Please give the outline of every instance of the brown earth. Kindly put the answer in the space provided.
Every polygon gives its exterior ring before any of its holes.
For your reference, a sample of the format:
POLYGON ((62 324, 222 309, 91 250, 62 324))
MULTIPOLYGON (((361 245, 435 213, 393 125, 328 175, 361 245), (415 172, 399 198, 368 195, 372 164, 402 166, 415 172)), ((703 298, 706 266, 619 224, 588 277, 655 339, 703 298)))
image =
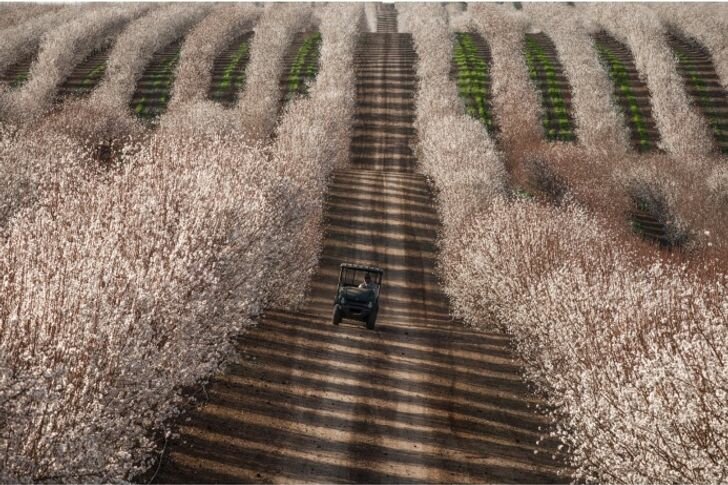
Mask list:
POLYGON ((313 278, 309 301, 300 312, 268 311, 258 326, 238 339, 238 360, 207 387, 208 400, 180 421, 179 438, 169 445, 156 478, 158 482, 458 482, 555 482, 561 465, 552 458, 555 442, 536 444, 546 420, 532 409, 539 402, 522 380, 506 335, 473 330, 450 318, 447 299, 441 291, 435 272, 438 218, 425 177, 414 172, 416 161, 409 147, 414 137, 414 52, 409 34, 364 34, 357 59, 358 105, 352 149, 352 168, 335 173, 329 188, 324 249, 317 275, 313 278), (345 320, 338 328, 330 324, 338 267, 343 261, 377 265, 385 270, 377 329, 368 331, 362 323, 345 320))

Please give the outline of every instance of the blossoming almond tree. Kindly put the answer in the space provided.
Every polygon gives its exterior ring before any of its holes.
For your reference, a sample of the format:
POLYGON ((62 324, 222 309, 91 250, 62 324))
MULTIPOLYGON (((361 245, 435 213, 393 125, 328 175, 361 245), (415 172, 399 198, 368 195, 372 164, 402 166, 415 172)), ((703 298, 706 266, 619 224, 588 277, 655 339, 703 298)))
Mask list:
POLYGON ((46 191, 54 189, 55 183, 72 184, 75 179, 92 165, 91 154, 75 141, 63 135, 49 131, 38 131, 24 127, 16 127, 0 124, 0 234, 5 237, 8 222, 22 209, 28 209, 36 204, 46 191))
POLYGON ((187 140, 159 137, 129 153, 122 172, 102 182, 97 176, 46 193, 37 210, 16 216, 0 255, 5 290, 0 331, 0 404, 2 411, 3 480, 102 480, 130 478, 153 448, 150 435, 179 405, 178 386, 190 385, 214 370, 229 347, 225 337, 248 323, 248 315, 260 306, 266 287, 265 251, 278 243, 267 228, 270 218, 266 180, 250 176, 265 173, 265 157, 235 140, 205 139, 187 140))
MULTIPOLYGON (((478 4, 454 18, 460 28, 475 28, 485 39, 491 51, 491 64, 488 70, 492 81, 494 115, 501 130, 498 136, 499 148, 505 152, 504 160, 511 183, 518 192, 524 190, 558 200, 570 191, 594 208, 608 211, 616 226, 627 226, 623 222, 630 203, 627 193, 623 190, 616 197, 610 192, 612 165, 600 157, 610 156, 605 147, 611 145, 619 146, 619 137, 616 141, 597 138, 596 133, 613 132, 614 124, 607 122, 608 130, 595 122, 589 124, 581 114, 582 129, 589 131, 588 143, 597 145, 587 149, 583 143, 579 145, 562 142, 546 143, 540 121, 541 105, 536 87, 531 81, 523 53, 525 33, 538 30, 528 13, 499 5, 478 4)), ((573 67, 590 55, 575 49, 567 49, 564 53, 578 56, 567 63, 573 67)), ((582 108, 586 101, 581 98, 578 108, 582 108)), ((580 92, 589 89, 580 84, 580 92)), ((596 59, 591 59, 592 68, 596 59)))
POLYGON ((461 235, 461 245, 448 245, 443 258, 453 263, 445 265, 450 291, 462 316, 471 322, 499 321, 513 336, 529 370, 529 377, 548 393, 559 428, 557 434, 568 447, 577 478, 624 483, 645 483, 665 479, 692 482, 721 481, 728 473, 724 453, 727 442, 725 408, 719 405, 728 376, 725 363, 725 317, 725 274, 702 274, 625 250, 592 216, 575 207, 559 208, 524 202, 508 204, 498 201, 461 235))
POLYGON ((490 203, 493 198, 505 195, 505 171, 492 142, 482 124, 465 115, 455 84, 449 77, 452 48, 452 43, 445 10, 439 6, 398 4, 400 31, 411 32, 418 55, 417 72, 419 84, 417 96, 415 125, 419 134, 418 159, 425 173, 435 181, 438 191, 439 208, 446 234, 457 231, 467 214, 455 208, 467 207, 472 210, 484 202, 490 203))
POLYGON ((290 234, 289 243, 279 248, 283 252, 291 255, 291 263, 303 268, 304 272, 289 271, 301 279, 291 278, 283 282, 287 289, 277 293, 301 298, 311 275, 317 266, 323 232, 322 221, 327 183, 331 171, 348 161, 351 126, 355 105, 355 83, 354 56, 359 32, 364 20, 364 12, 361 5, 334 4, 321 12, 319 28, 322 36, 319 72, 307 98, 300 98, 290 101, 276 132, 277 136, 272 148, 273 156, 269 170, 289 184, 290 200, 283 202, 290 208, 283 211, 290 216, 279 222, 278 232, 290 234), (302 240, 310 242, 301 245, 302 240))
MULTIPOLYGON (((0 417, 0 481, 101 481, 129 479, 149 464, 153 432, 185 402, 178 391, 211 375, 231 352, 229 340, 284 288, 296 303, 320 250, 322 210, 328 173, 347 159, 355 89, 353 59, 363 6, 335 4, 316 9, 323 40, 319 73, 306 98, 292 99, 282 118, 272 147, 249 147, 243 133, 202 131, 194 118, 178 134, 166 129, 122 150, 119 168, 97 171, 80 144, 57 134, 34 131, 36 127, 0 128, 0 211, 5 229, 0 246, 0 417)), ((472 325, 496 325, 509 331, 534 383, 550 400, 557 436, 566 444, 576 479, 630 483, 673 482, 721 482, 728 479, 727 351, 728 347, 726 276, 712 260, 669 259, 630 243, 613 230, 610 221, 567 200, 560 205, 507 199, 503 159, 481 123, 465 115, 453 81, 448 78, 452 49, 445 8, 434 5, 399 5, 401 29, 412 31, 419 59, 417 104, 418 154, 424 171, 434 180, 443 227, 439 265, 456 312, 472 325)), ((727 193, 724 172, 709 179, 715 194, 727 193)), ((199 102, 193 113, 206 120, 215 119, 218 112, 199 102)), ((194 7, 181 8, 189 27, 194 7)), ((508 21, 526 22, 526 15, 517 13, 508 21)), ((511 71, 500 73, 502 90, 511 71)), ((507 99, 500 105, 515 110, 515 102, 507 99)), ((511 120, 510 134, 519 130, 511 120)))
POLYGON ((320 250, 321 218, 327 173, 345 160, 354 101, 353 61, 357 30, 363 16, 361 5, 331 6, 323 10, 321 71, 308 99, 295 100, 281 123, 276 144, 271 150, 248 147, 241 135, 223 137, 200 133, 193 137, 161 131, 142 144, 129 145, 122 151, 121 170, 77 179, 71 185, 59 171, 46 174, 48 187, 32 211, 21 211, 12 221, 0 252, 4 292, 0 313, 0 414, 0 442, 3 480, 91 481, 130 478, 149 465, 149 452, 154 449, 151 432, 176 413, 183 402, 179 390, 211 375, 230 352, 229 337, 239 332, 271 297, 271 290, 295 282, 305 282, 320 250))
POLYGON ((171 98, 167 112, 161 116, 159 124, 161 130, 173 132, 189 132, 190 136, 199 132, 222 135, 226 133, 233 135, 240 129, 236 110, 228 109, 206 98, 212 78, 213 62, 222 49, 241 32, 252 28, 262 12, 261 8, 243 4, 221 6, 203 20, 187 37, 181 51, 171 98))
POLYGON ((372 2, 367 2, 365 5, 365 10, 366 20, 369 32, 377 32, 377 4, 372 2))
POLYGON ((531 83, 524 57, 521 55, 524 35, 529 27, 529 20, 523 13, 512 9, 507 9, 495 4, 473 4, 468 10, 478 30, 490 47, 492 60, 490 71, 492 82, 494 115, 501 132, 499 138, 504 149, 516 152, 521 151, 536 141, 543 138, 543 131, 540 121, 540 105, 538 96, 531 83))
MULTIPOLYGON (((553 39, 572 88, 576 118, 584 139, 579 138, 579 144, 549 143, 534 134, 511 143, 501 135, 501 145, 507 154, 506 161, 512 181, 519 187, 558 200, 569 193, 586 206, 603 214, 614 228, 626 233, 630 231, 626 221, 636 198, 664 224, 670 241, 690 241, 691 246, 705 249, 716 241, 723 225, 712 214, 720 213, 706 192, 693 190, 694 185, 705 185, 704 173, 710 173, 716 161, 709 157, 695 155, 678 163, 670 156, 655 154, 639 157, 628 151, 624 127, 619 125, 621 119, 612 107, 611 116, 593 116, 598 105, 607 110, 611 90, 602 82, 606 80, 605 70, 600 66, 588 37, 589 32, 599 28, 590 22, 588 15, 579 15, 579 9, 563 7, 567 15, 575 15, 573 22, 566 22, 570 31, 560 33, 557 20, 562 7, 557 5, 527 6, 522 13, 491 5, 495 11, 487 18, 496 23, 499 15, 516 16, 527 24, 521 30, 545 30, 553 39), (602 93, 597 102, 585 100, 594 93, 602 93), (577 48, 572 48, 573 38, 582 39, 577 48), (707 229, 715 237, 705 238, 707 229), (589 65, 592 69, 582 69, 582 65, 589 65)), ((497 69, 498 58, 493 58, 491 73, 493 81, 525 76, 525 66, 513 63, 507 71, 497 69)), ((475 19, 469 11, 454 18, 461 28, 471 28, 475 19)), ((498 35, 491 35, 491 42, 501 42, 498 35)), ((515 107, 510 114, 518 120, 518 113, 515 107)), ((499 105, 493 101, 497 118, 499 105)), ((521 93, 525 93, 527 85, 522 87, 521 93)))
POLYGON ((250 59, 246 72, 246 81, 243 93, 235 109, 239 112, 240 128, 250 140, 263 140, 271 134, 275 126, 280 101, 278 81, 283 73, 285 54, 292 41, 295 34, 311 26, 313 10, 310 6, 298 4, 276 6, 269 5, 257 24, 251 47, 250 59))
POLYGON ((209 12, 209 7, 202 5, 172 5, 155 11, 133 23, 125 30, 117 41, 108 61, 107 74, 91 97, 90 103, 99 103, 125 111, 134 90, 136 81, 154 53, 167 44, 176 40, 209 12))

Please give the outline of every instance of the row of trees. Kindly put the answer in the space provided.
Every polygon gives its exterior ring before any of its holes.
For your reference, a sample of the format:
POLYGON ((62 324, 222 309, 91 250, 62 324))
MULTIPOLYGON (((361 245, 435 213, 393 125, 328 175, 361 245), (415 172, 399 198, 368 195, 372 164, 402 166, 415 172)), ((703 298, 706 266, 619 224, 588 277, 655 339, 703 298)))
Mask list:
MULTIPOLYGON (((308 98, 291 100, 281 118, 273 145, 256 140, 247 131, 229 132, 224 125, 205 126, 204 121, 220 119, 220 108, 191 96, 174 109, 196 115, 176 120, 175 129, 164 128, 120 146, 118 167, 99 166, 85 147, 85 140, 34 126, 1 129, 0 157, 18 161, 30 155, 36 165, 25 170, 26 182, 16 184, 22 203, 8 206, 0 252, 3 295, 0 308, 0 480, 92 481, 129 478, 148 467, 157 444, 151 438, 188 400, 179 390, 208 378, 231 354, 232 340, 266 304, 296 303, 304 290, 320 250, 323 197, 328 172, 346 159, 355 92, 353 58, 359 27, 365 21, 362 5, 284 6, 266 9, 260 18, 256 37, 267 42, 254 47, 250 67, 270 71, 254 53, 280 56, 303 21, 317 23, 323 39, 318 79, 308 98)), ((203 18, 231 13, 241 25, 258 12, 241 7, 174 6, 159 7, 129 26, 127 32, 156 24, 162 34, 144 34, 133 41, 136 51, 152 52, 162 35, 171 38, 203 18)), ((126 51, 125 79, 133 78, 143 55, 133 56, 126 51)), ((248 82, 274 84, 274 89, 255 87, 256 92, 277 92, 277 82, 248 71, 248 82)), ((105 84, 87 102, 92 108, 103 92, 126 93, 126 88, 105 84)), ((261 113, 275 117, 278 107, 263 99, 261 113)), ((183 59, 202 50, 208 63, 213 55, 191 44, 183 59)), ((86 123, 94 126, 96 110, 88 109, 86 123)), ((234 109, 222 115, 239 120, 234 109)), ((211 28, 203 19, 198 31, 211 28)), ((264 121, 273 130, 276 119, 264 121)))
MULTIPOLYGON (((491 5, 476 6, 452 18, 458 27, 480 32, 488 42, 493 53, 492 67, 494 113, 497 123, 503 124, 499 137, 512 182, 517 186, 533 189, 554 200, 562 198, 566 188, 585 206, 604 215, 617 230, 627 231, 628 227, 623 221, 637 200, 649 209, 666 227, 669 239, 675 243, 689 242, 693 249, 714 254, 724 251, 725 230, 721 220, 728 209, 725 204, 725 165, 722 157, 711 151, 714 143, 705 131, 704 119, 687 100, 684 87, 663 39, 657 43, 663 48, 659 56, 650 54, 647 41, 632 38, 608 21, 611 14, 608 7, 591 9, 560 6, 541 6, 533 4, 518 12, 491 5), (613 27, 611 33, 630 47, 640 45, 654 72, 646 72, 653 96, 656 92, 665 107, 655 111, 663 137, 673 140, 662 147, 665 151, 639 156, 629 149, 625 120, 612 95, 613 88, 589 35, 613 27), (578 143, 546 143, 539 122, 538 92, 529 80, 527 68, 520 52, 523 35, 528 30, 544 31, 553 41, 572 88, 578 143)), ((642 33, 640 22, 652 22, 655 38, 664 39, 664 29, 655 30, 655 13, 643 7, 636 7, 631 18, 639 19, 635 29, 642 33)))
MULTIPOLYGON (((637 238, 616 230, 605 212, 590 211, 567 194, 558 204, 548 200, 525 200, 508 196, 510 166, 525 142, 515 134, 537 127, 532 118, 539 105, 514 54, 504 44, 513 34, 510 26, 530 26, 523 14, 493 5, 470 6, 472 22, 489 26, 493 63, 491 70, 496 118, 502 130, 498 150, 485 129, 465 116, 452 81, 448 77, 452 42, 445 9, 438 5, 418 6, 400 5, 401 26, 413 33, 419 59, 417 109, 420 162, 435 184, 443 226, 440 248, 440 266, 455 312, 473 326, 502 328, 512 335, 528 377, 551 404, 550 413, 576 479, 624 483, 666 481, 703 483, 726 480, 727 414, 722 402, 728 385, 725 271, 719 261, 692 255, 680 261, 639 243, 637 238), (527 115, 523 119, 516 99, 527 115)), ((452 24, 460 28, 470 21, 455 13, 452 24)), ((546 24, 554 19, 543 10, 537 17, 546 24)))

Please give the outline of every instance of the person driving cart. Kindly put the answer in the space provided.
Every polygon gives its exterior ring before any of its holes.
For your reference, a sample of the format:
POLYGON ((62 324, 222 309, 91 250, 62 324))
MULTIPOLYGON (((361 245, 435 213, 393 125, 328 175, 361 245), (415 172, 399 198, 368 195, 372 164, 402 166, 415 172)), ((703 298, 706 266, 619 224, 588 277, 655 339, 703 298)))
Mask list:
POLYGON ((382 286, 383 271, 379 268, 347 263, 341 263, 340 268, 339 279, 337 285, 333 308, 332 321, 333 325, 339 325, 343 318, 358 320, 365 322, 368 329, 374 329, 379 309, 379 296, 382 286))
POLYGON ((359 289, 360 288, 370 289, 375 291, 378 290, 378 285, 375 283, 371 281, 371 275, 367 272, 364 277, 364 282, 359 285, 359 289))

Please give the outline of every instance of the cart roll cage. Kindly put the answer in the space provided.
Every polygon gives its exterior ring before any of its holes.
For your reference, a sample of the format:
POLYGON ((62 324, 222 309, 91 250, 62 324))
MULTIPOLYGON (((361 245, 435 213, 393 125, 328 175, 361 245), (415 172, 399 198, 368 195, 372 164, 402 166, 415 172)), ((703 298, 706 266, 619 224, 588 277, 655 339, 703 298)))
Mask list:
POLYGON ((381 288, 382 277, 384 272, 382 269, 375 267, 345 263, 340 264, 339 286, 358 286, 361 282, 361 273, 369 273, 373 281, 377 286, 381 288))

